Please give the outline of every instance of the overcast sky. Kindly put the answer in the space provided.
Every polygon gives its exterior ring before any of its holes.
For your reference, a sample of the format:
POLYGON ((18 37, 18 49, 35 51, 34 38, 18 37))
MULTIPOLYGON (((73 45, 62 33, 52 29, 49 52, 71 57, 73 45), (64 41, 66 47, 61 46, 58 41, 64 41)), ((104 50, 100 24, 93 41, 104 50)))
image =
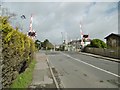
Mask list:
POLYGON ((13 12, 17 14, 17 19, 16 19, 12 22, 16 25, 23 25, 24 30, 23 31, 25 34, 29 29, 30 17, 32 13, 33 15, 33 28, 37 33, 37 39, 41 40, 39 41, 44 41, 45 38, 49 39, 52 43, 57 44, 63 43, 62 42, 62 36, 61 32, 63 32, 63 37, 64 39, 66 34, 67 35, 68 41, 80 38, 80 29, 79 24, 81 20, 82 24, 83 32, 85 34, 89 34, 91 39, 96 38, 103 40, 105 39, 103 38, 113 32, 114 33, 118 33, 118 3, 116 2, 7 2, 2 4, 6 7, 8 8, 10 12, 13 12), (27 17, 25 18, 27 19, 23 20, 19 17, 24 14, 27 17))

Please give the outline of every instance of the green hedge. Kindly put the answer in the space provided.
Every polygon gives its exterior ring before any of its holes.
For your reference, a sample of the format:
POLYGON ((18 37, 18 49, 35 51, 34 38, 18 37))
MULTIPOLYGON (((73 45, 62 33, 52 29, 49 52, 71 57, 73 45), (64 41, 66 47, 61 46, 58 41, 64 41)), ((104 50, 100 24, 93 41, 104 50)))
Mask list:
POLYGON ((33 60, 32 61, 29 66, 25 71, 24 73, 20 74, 11 86, 10 85, 11 90, 15 88, 29 88, 27 87, 31 84, 32 80, 32 76, 33 72, 36 62, 37 61, 33 60))
POLYGON ((18 31, 18 28, 14 29, 7 21, 7 19, 6 21, 7 17, 3 17, 1 21, 2 21, 2 24, 0 24, 0 30, 2 30, 2 36, 3 48, 5 48, 10 47, 10 48, 15 50, 15 52, 16 52, 22 57, 23 57, 25 53, 25 56, 29 56, 28 55, 31 51, 33 53, 35 49, 34 45, 35 47, 33 40, 32 39, 28 37, 24 34, 18 31))
MULTIPOLYGON (((22 34, 24 33, 18 31, 18 28, 14 29, 10 24, 8 21, 9 18, 7 17, 0 17, 0 32, 2 35, 2 46, 3 62, 3 71, 4 75, 3 76, 4 79, 3 84, 4 82, 3 86, 6 85, 5 87, 8 86, 13 80, 14 74, 12 77, 12 73, 10 77, 11 78, 11 82, 10 81, 8 82, 6 81, 7 79, 8 74, 4 71, 6 71, 6 66, 10 67, 11 69, 9 70, 18 71, 18 74, 21 67, 22 67, 22 63, 25 62, 27 63, 27 67, 28 67, 31 61, 31 59, 32 61, 34 57, 35 47, 34 41, 25 34, 22 34)), ((12 72, 12 71, 7 71, 11 73, 12 72)))

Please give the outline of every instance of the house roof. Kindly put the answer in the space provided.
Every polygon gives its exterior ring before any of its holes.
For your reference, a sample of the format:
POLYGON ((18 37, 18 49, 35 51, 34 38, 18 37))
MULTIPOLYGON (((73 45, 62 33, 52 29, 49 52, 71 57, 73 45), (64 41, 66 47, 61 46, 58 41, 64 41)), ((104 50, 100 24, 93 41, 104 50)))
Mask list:
POLYGON ((116 34, 112 33, 111 34, 105 37, 104 39, 106 39, 113 35, 119 37, 120 37, 120 34, 116 34))
POLYGON ((81 40, 73 40, 67 43, 72 43, 81 42, 81 40))

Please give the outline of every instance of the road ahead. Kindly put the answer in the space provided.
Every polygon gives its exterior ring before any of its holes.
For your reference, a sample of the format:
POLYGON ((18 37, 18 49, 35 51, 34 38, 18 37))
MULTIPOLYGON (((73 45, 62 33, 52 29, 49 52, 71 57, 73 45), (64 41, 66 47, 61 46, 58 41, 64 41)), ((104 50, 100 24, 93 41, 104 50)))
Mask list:
POLYGON ((53 52, 47 51, 48 58, 52 65, 53 66, 56 68, 60 76, 60 78, 64 87, 67 88, 118 88, 118 79, 120 76, 118 74, 118 63, 98 58, 96 58, 89 56, 83 55, 79 53, 73 52, 53 52))

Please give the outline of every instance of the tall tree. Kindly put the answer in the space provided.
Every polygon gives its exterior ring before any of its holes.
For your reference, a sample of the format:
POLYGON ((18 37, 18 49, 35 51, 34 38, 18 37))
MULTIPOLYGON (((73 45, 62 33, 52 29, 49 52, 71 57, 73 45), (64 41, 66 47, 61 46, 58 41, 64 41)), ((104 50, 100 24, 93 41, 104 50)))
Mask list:
POLYGON ((43 41, 43 48, 46 49, 53 49, 54 47, 54 46, 51 42, 50 43, 48 39, 45 39, 44 43, 43 41))

